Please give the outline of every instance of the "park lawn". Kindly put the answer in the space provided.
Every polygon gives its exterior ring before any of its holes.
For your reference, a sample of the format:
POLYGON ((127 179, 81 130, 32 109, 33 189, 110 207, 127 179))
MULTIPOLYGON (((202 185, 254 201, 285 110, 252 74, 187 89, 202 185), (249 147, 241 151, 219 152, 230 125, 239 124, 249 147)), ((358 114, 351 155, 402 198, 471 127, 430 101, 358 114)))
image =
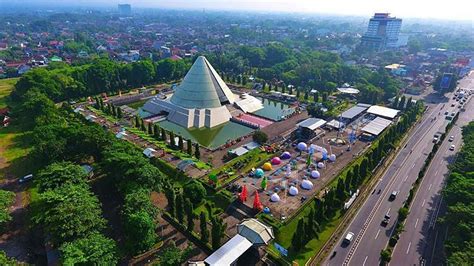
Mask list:
POLYGON ((30 173, 37 168, 34 164, 31 159, 27 157, 28 153, 31 151, 30 140, 31 131, 21 131, 18 126, 8 126, 10 127, 0 129, 0 149, 3 161, 0 161, 0 178, 3 178, 6 173, 19 177, 30 173))
POLYGON ((144 105, 149 99, 144 99, 142 100, 141 100, 127 104, 126 105, 131 108, 136 109, 138 109, 144 105))
MULTIPOLYGON (((335 215, 327 222, 323 224, 324 230, 319 233, 317 238, 310 240, 301 251, 297 254, 293 254, 289 253, 289 257, 283 259, 289 261, 296 261, 300 265, 305 265, 312 257, 316 255, 326 242, 328 241, 338 225, 339 225, 343 216, 341 212, 337 211, 335 215)), ((276 242, 288 249, 291 245, 291 241, 293 234, 296 230, 296 227, 299 219, 293 219, 290 223, 279 231, 276 237, 276 242)), ((272 244, 269 248, 272 250, 274 255, 278 254, 277 257, 281 256, 272 244)))
POLYGON ((18 78, 12 78, 8 79, 0 79, 0 108, 5 108, 7 105, 7 96, 10 95, 11 91, 12 91, 14 86, 18 80, 18 78))

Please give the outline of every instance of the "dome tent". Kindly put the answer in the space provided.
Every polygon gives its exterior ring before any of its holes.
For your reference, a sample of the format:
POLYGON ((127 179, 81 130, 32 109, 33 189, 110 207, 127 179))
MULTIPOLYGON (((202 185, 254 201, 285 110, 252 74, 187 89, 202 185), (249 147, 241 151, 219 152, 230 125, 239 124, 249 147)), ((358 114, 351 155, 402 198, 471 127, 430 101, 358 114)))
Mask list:
POLYGON ((329 160, 332 162, 336 161, 336 155, 334 154, 332 154, 329 156, 329 160))
POLYGON ((260 178, 264 176, 264 171, 262 169, 258 168, 257 170, 256 168, 255 175, 257 178, 260 178))
POLYGON ((299 142, 301 143, 298 143, 297 148, 299 151, 306 151, 307 149, 307 144, 303 142, 299 142))
POLYGON ((279 202, 280 200, 280 198, 278 194, 277 193, 273 193, 270 198, 270 201, 275 202, 279 202))
POLYGON ((286 160, 291 158, 291 154, 287 151, 285 151, 280 157, 280 159, 286 160))
POLYGON ((301 187, 306 190, 311 190, 313 187, 313 183, 311 181, 307 180, 303 180, 301 184, 301 187))
POLYGON ((298 189, 294 186, 291 186, 288 191, 288 192, 291 196, 295 196, 299 193, 298 189))
POLYGON ((319 171, 315 170, 311 171, 311 177, 314 178, 315 178, 315 179, 320 177, 320 175, 319 171))
POLYGON ((271 163, 274 165, 279 165, 281 163, 281 159, 278 157, 274 157, 273 159, 272 157, 271 163))
POLYGON ((272 166, 271 163, 267 162, 265 164, 264 162, 263 168, 262 166, 263 170, 268 171, 272 170, 272 166))
POLYGON ((324 168, 325 166, 323 162, 319 162, 317 165, 318 168, 324 168))

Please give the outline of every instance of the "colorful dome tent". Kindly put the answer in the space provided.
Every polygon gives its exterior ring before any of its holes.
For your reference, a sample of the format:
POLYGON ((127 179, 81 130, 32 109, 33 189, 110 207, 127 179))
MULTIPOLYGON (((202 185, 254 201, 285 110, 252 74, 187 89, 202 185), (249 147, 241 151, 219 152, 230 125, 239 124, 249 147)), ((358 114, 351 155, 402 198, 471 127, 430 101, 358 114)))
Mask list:
POLYGON ((306 151, 307 149, 307 144, 303 142, 301 142, 297 144, 297 149, 300 151, 306 151))
POLYGON ((270 201, 273 202, 279 202, 280 200, 280 198, 278 194, 277 193, 273 193, 270 197, 270 201))
POLYGON ((315 170, 311 171, 311 177, 315 179, 320 177, 320 175, 319 171, 315 170))
POLYGON ((261 168, 257 168, 259 169, 256 169, 255 174, 256 177, 259 178, 263 177, 264 176, 264 172, 261 168))
POLYGON ((278 157, 274 157, 273 159, 272 157, 271 164, 275 165, 279 165, 281 163, 281 159, 278 157))
POLYGON ((285 151, 285 153, 284 151, 280 157, 280 159, 286 160, 291 158, 291 154, 287 151, 285 151))
POLYGON ((264 163, 262 168, 264 168, 262 169, 266 171, 270 171, 272 170, 272 166, 271 163, 267 162, 265 163, 264 163))
POLYGON ((336 161, 336 155, 334 154, 332 154, 329 156, 329 160, 332 162, 336 161))
POLYGON ((298 189, 294 186, 291 186, 288 191, 288 192, 291 196, 295 196, 299 193, 298 189))
POLYGON ((314 186, 312 182, 308 180, 303 180, 301 184, 301 187, 306 190, 311 190, 313 187, 314 186))

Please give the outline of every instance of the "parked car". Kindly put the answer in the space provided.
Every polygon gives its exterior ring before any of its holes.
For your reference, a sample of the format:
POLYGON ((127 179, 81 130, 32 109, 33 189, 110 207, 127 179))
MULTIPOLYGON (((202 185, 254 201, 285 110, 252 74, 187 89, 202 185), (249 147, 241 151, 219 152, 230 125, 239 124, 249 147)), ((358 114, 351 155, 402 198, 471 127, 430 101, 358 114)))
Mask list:
POLYGON ((450 142, 452 142, 454 140, 454 136, 452 135, 451 135, 448 140, 450 142))
POLYGON ((19 179, 19 183, 23 183, 27 182, 33 178, 33 174, 29 174, 25 176, 24 176, 19 179))
POLYGON ((455 147, 455 145, 451 145, 449 149, 450 151, 454 151, 455 147))

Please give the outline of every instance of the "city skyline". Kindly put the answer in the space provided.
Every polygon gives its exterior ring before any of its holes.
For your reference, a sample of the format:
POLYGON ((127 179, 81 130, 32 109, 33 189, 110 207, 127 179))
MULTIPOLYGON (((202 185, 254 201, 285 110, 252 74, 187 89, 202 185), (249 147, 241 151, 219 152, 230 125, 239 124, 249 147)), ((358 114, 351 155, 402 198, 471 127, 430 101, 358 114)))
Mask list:
MULTIPOLYGON (((136 8, 160 8, 183 9, 197 9, 239 11, 278 12, 322 14, 368 16, 377 12, 385 12, 390 13, 395 16, 407 18, 424 18, 450 20, 465 20, 472 21, 472 15, 471 8, 458 8, 462 6, 469 7, 471 4, 466 0, 452 0, 449 5, 424 1, 417 1, 401 0, 396 2, 385 0, 374 2, 367 0, 358 1, 356 2, 343 0, 327 1, 296 0, 292 1, 282 0, 257 0, 253 1, 223 0, 219 1, 215 0, 199 0, 191 2, 187 0, 169 1, 140 0, 120 1, 107 1, 103 0, 95 1, 89 0, 67 1, 60 3, 50 0, 35 1, 29 0, 19 0, 12 5, 43 5, 60 7, 71 6, 82 6, 116 8, 118 4, 130 4, 136 8)), ((0 5, 11 5, 11 3, 1 0, 0 5)))

